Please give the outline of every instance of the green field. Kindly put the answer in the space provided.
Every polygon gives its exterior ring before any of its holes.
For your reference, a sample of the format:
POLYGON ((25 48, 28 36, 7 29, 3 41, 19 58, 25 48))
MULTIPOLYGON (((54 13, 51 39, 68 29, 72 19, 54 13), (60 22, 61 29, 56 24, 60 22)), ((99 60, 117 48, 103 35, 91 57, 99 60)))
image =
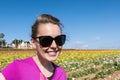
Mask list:
MULTIPOLYGON (((60 66, 64 68, 67 72, 68 79, 69 78, 76 78, 76 80, 91 80, 96 79, 96 80, 101 78, 105 78, 107 74, 108 75, 113 74, 115 72, 120 70, 120 50, 63 50, 59 57, 58 58, 55 63, 60 66)), ((33 50, 22 50, 24 49, 19 50, 15 49, 16 50, 10 49, 5 49, 3 50, 4 49, 0 50, 0 70, 1 70, 7 65, 13 61, 15 59, 23 59, 28 57, 31 56, 35 55, 37 53, 33 50)))

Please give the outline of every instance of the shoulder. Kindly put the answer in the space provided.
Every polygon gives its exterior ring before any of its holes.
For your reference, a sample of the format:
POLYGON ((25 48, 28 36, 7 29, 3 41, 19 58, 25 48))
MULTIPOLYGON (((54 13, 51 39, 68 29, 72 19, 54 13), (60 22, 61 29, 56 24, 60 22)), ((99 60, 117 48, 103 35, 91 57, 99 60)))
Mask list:
MULTIPOLYGON (((17 78, 21 78, 19 77, 23 78, 25 78, 21 80, 30 80, 31 79, 26 79, 26 77, 26 76, 31 75, 37 76, 35 75, 38 73, 36 67, 35 68, 34 63, 32 57, 30 57, 25 59, 19 60, 15 60, 4 68, 2 71, 2 73, 6 79, 7 80, 20 80, 17 78)), ((27 78, 31 78, 29 77, 27 77, 27 78)))
POLYGON ((17 71, 20 70, 31 69, 29 68, 34 67, 34 63, 32 57, 28 57, 30 58, 27 58, 19 60, 14 60, 12 64, 13 67, 14 65, 14 67, 17 71))
POLYGON ((27 65, 25 64, 29 65, 27 64, 32 64, 32 59, 30 58, 32 57, 21 60, 17 60, 17 59, 12 62, 6 66, 3 70, 4 71, 13 71, 17 69, 17 67, 27 65))
POLYGON ((67 80, 66 73, 65 69, 64 69, 61 67, 55 64, 54 63, 55 67, 55 71, 54 75, 53 80, 67 80))
POLYGON ((12 63, 17 64, 32 64, 32 57, 29 57, 24 59, 18 60, 14 60, 14 62, 12 63))

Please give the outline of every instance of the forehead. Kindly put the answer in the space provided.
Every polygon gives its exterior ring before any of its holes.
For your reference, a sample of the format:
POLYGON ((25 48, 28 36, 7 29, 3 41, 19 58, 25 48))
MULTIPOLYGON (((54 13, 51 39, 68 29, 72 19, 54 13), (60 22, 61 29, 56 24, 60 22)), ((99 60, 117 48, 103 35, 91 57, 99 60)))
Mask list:
POLYGON ((61 30, 59 26, 55 24, 49 23, 45 23, 47 24, 40 24, 38 28, 38 34, 36 35, 41 36, 45 36, 45 35, 49 36, 53 36, 54 37, 61 34, 61 30))

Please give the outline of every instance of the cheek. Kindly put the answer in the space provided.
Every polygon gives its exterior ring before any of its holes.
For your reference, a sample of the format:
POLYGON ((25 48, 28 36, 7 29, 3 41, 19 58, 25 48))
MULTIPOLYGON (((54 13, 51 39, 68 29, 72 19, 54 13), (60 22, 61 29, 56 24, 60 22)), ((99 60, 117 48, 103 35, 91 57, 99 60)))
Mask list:
MULTIPOLYGON (((51 47, 43 47, 38 44, 37 47, 37 51, 40 53, 44 54, 48 52, 48 51, 52 49, 51 47)), ((56 49, 58 52, 59 54, 61 52, 62 48, 62 46, 57 46, 56 49)))
POLYGON ((62 46, 58 46, 58 48, 61 52, 62 49, 62 46))
POLYGON ((38 53, 43 53, 44 52, 42 48, 39 44, 36 44, 36 49, 38 53))

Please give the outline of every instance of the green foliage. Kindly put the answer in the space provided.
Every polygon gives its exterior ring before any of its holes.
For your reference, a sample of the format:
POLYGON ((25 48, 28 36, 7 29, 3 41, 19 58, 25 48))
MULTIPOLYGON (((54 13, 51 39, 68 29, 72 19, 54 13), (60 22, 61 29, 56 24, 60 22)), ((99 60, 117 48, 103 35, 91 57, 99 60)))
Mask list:
MULTIPOLYGON (((76 55, 66 51, 66 54, 64 54, 60 55, 60 56, 55 63, 60 66, 64 68, 67 72, 68 73, 71 73, 69 74, 68 74, 69 80, 72 78, 81 78, 85 76, 88 76, 83 79, 84 80, 90 80, 89 76, 88 75, 94 74, 96 79, 100 78, 104 78, 105 76, 113 73, 118 70, 120 70, 120 57, 119 53, 115 54, 108 55, 104 56, 101 57, 101 56, 94 57, 86 59, 85 57, 77 57, 81 55, 82 54, 76 54, 78 55, 74 57, 73 55, 76 55), (72 56, 69 55, 73 54, 72 55, 72 56)), ((28 57, 31 56, 35 55, 36 52, 32 50, 24 51, 24 49, 19 50, 15 49, 14 49, 8 48, 10 49, 1 49, 4 51, 8 51, 7 53, 3 53, 1 50, 0 55, 0 70, 1 70, 7 65, 13 61, 15 59, 23 59, 28 57)), ((109 53, 103 53, 106 54, 111 54, 109 53)))

